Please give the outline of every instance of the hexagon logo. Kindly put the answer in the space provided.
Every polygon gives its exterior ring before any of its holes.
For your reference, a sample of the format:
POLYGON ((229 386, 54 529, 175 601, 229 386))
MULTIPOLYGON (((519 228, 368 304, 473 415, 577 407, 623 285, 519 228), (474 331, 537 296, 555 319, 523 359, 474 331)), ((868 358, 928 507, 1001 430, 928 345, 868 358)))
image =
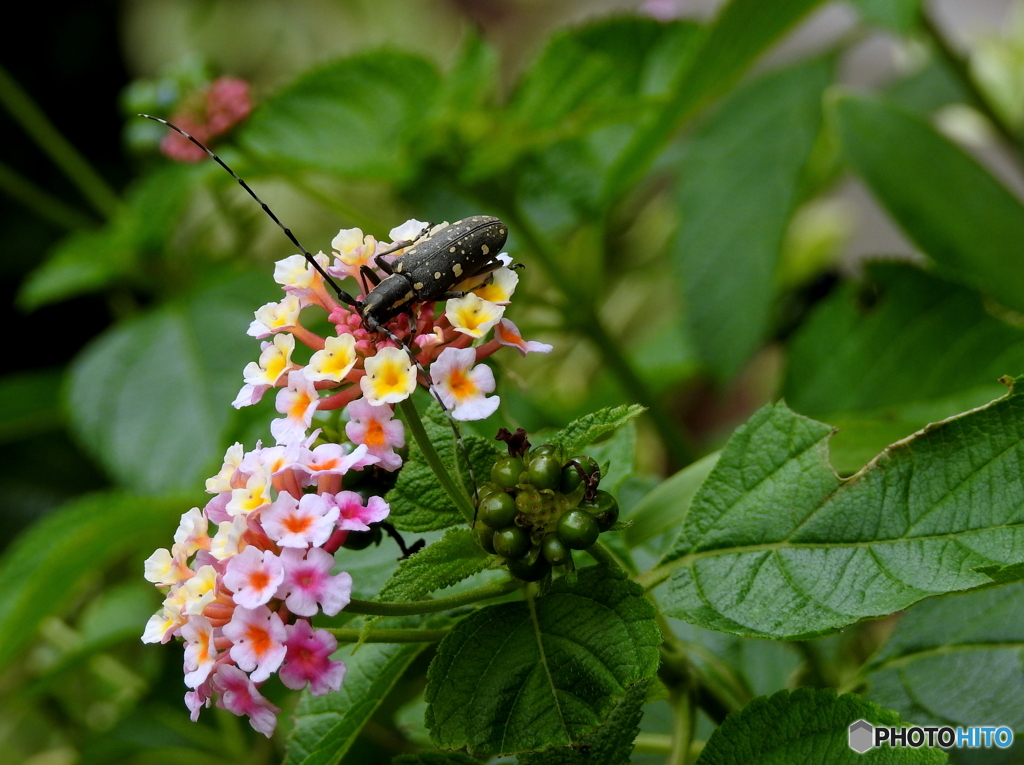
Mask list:
POLYGON ((859 753, 864 753, 873 748, 873 726, 868 722, 860 718, 849 726, 848 741, 849 747, 853 750, 859 753))

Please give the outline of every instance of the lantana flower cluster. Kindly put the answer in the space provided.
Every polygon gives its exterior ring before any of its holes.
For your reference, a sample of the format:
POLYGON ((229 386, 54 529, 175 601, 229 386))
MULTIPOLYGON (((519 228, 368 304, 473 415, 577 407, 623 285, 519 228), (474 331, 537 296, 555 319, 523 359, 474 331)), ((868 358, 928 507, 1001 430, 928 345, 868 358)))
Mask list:
MULTIPOLYGON (((336 301, 320 274, 299 254, 276 263, 275 279, 286 291, 283 300, 257 309, 248 333, 263 340, 260 358, 244 368, 244 384, 233 406, 253 405, 274 387, 279 418, 270 423, 276 444, 247 451, 238 443, 227 450, 221 470, 205 483, 212 500, 183 514, 171 548, 158 550, 146 561, 145 578, 167 592, 162 608, 148 622, 143 641, 166 642, 177 636, 184 640, 185 701, 193 720, 216 698, 218 706, 248 717, 254 729, 271 736, 279 710, 258 691, 274 672, 289 689, 308 687, 314 696, 338 690, 345 674, 344 663, 331 658, 338 644, 331 632, 311 626, 315 615, 335 616, 350 602, 352 579, 346 571, 335 572, 335 554, 352 531, 365 531, 388 516, 390 508, 382 498, 344 490, 349 471, 400 469, 405 438, 403 422, 394 418, 393 405, 409 397, 418 384, 433 387, 457 420, 483 419, 498 407, 493 373, 482 361, 504 345, 526 352, 549 352, 552 346, 523 340, 516 326, 503 316, 519 278, 503 253, 501 268, 452 288, 467 295, 449 301, 440 314, 433 302, 415 304, 386 327, 414 353, 430 379, 420 376, 407 350, 385 334, 367 332, 358 313, 336 301), (315 413, 347 407, 346 443, 327 443, 312 426, 315 413), (325 311, 337 335, 323 338, 301 324, 302 309, 315 306, 325 311), (293 361, 297 341, 314 351, 306 366, 293 361)), ((359 267, 373 268, 377 252, 391 250, 384 258, 392 261, 426 231, 426 224, 413 220, 390 231, 393 243, 381 244, 357 229, 342 230, 333 240, 334 258, 318 253, 317 262, 335 278, 353 277, 365 291, 359 267)))
MULTIPOLYGON (((215 80, 207 87, 186 95, 169 120, 204 144, 209 144, 212 139, 226 132, 249 115, 253 107, 249 83, 238 78, 222 77, 215 80)), ((175 131, 168 131, 161 141, 160 149, 163 154, 178 162, 195 163, 206 158, 206 152, 175 131)))

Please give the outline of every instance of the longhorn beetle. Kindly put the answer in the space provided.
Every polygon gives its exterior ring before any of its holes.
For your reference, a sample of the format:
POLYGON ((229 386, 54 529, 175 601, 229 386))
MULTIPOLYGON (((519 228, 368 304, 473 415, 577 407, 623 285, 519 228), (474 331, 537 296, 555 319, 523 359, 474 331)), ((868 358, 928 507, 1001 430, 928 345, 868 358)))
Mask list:
POLYGON ((249 186, 219 157, 197 139, 170 122, 147 114, 138 115, 158 122, 182 135, 201 149, 231 175, 279 227, 335 292, 340 300, 356 310, 368 331, 382 333, 405 350, 426 380, 431 393, 444 412, 465 458, 475 499, 477 489, 470 456, 457 425, 438 393, 430 384, 430 377, 408 345, 384 326, 387 321, 412 308, 416 303, 462 297, 467 293, 452 291, 454 286, 469 278, 488 275, 503 264, 497 257, 506 241, 508 227, 494 216, 472 216, 441 227, 427 227, 416 239, 397 243, 391 249, 376 254, 373 261, 387 276, 382 280, 364 264, 359 273, 372 287, 361 301, 344 291, 249 186), (407 250, 390 264, 382 256, 403 248, 407 250))

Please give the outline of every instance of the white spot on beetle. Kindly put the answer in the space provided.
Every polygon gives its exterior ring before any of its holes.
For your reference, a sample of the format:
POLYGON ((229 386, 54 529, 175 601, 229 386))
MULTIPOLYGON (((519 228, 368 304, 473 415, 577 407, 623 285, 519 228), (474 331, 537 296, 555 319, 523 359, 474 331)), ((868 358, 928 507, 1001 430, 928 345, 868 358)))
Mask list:
POLYGON ((503 229, 500 229, 499 232, 500 235, 505 235, 506 233, 507 232, 503 229))
POLYGON ((403 264, 399 263, 394 269, 395 273, 402 273, 403 269, 403 264))
POLYGON ((456 247, 454 246, 449 249, 450 254, 456 252, 456 247))
POLYGON ((423 283, 418 282, 413 285, 414 289, 417 290, 422 290, 424 286, 423 283))
POLYGON ((433 277, 434 275, 435 280, 440 279, 442 274, 440 273, 442 272, 437 271, 436 273, 435 271, 433 277))
POLYGON ((457 263, 453 265, 453 273, 457 278, 462 276, 463 270, 461 264, 457 263))
POLYGON ((490 251, 490 249, 488 245, 484 244, 481 248, 482 252, 484 255, 488 255, 490 251))

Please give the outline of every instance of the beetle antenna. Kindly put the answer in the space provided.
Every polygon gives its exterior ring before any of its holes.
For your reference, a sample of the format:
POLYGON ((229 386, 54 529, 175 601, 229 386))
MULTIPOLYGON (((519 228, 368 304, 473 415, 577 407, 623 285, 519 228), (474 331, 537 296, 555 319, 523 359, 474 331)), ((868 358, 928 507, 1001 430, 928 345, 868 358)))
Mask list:
POLYGON ((263 210, 285 234, 288 238, 301 252, 306 259, 319 273, 338 295, 341 300, 351 306, 356 306, 356 301, 344 291, 306 249, 301 244, 291 230, 284 226, 275 214, 256 194, 243 179, 236 174, 221 158, 196 138, 168 121, 151 115, 141 113, 137 115, 162 124, 183 136, 201 149, 231 175, 248 194, 260 205, 263 210))
MULTIPOLYGON (((263 210, 285 234, 288 238, 301 252, 305 258, 334 290, 342 301, 356 310, 366 323, 360 303, 342 289, 274 213, 256 194, 243 179, 236 174, 221 158, 196 138, 167 120, 146 114, 141 113, 137 115, 158 122, 180 134, 197 146, 229 173, 248 194, 260 205, 263 210)), ((475 477, 469 452, 462 438, 461 433, 455 420, 432 384, 429 375, 417 358, 410 346, 389 330, 378 325, 377 329, 402 348, 409 354, 418 371, 426 379, 428 389, 446 416, 465 459, 473 491, 474 504, 477 504, 478 492, 475 477)))

